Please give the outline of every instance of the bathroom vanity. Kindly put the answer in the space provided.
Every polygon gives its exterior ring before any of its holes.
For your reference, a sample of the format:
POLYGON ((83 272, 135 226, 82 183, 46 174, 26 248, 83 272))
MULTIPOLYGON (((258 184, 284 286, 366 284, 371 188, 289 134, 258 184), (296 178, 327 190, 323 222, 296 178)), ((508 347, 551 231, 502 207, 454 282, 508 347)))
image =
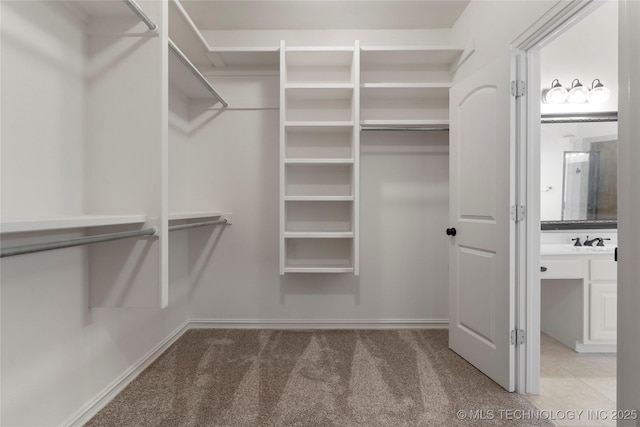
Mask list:
POLYGON ((578 352, 616 352, 617 294, 617 264, 614 259, 615 245, 599 246, 575 246, 564 243, 544 243, 544 237, 541 246, 541 330, 561 342, 578 352))

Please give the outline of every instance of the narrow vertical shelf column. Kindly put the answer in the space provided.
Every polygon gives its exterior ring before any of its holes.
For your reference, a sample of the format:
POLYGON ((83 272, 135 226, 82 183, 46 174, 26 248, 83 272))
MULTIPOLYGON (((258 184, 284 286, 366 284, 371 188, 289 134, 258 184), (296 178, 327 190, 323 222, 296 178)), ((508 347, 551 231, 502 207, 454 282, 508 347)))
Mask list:
POLYGON ((285 125, 287 104, 286 106, 285 87, 287 80, 287 73, 285 50, 285 42, 280 40, 280 142, 279 159, 280 157, 279 168, 280 206, 279 213, 280 228, 279 245, 279 265, 280 275, 284 275, 286 264, 286 257, 285 234, 286 230, 285 223, 285 207, 286 205, 285 180, 286 139, 286 130, 285 125))
POLYGON ((280 106, 280 273, 359 273, 358 221, 359 217, 359 42, 352 46, 322 47, 288 47, 281 41, 280 50, 280 106))
POLYGON ((352 214, 352 220, 354 237, 352 251, 354 274, 359 276, 359 247, 360 203, 360 178, 360 119, 360 42, 355 40, 353 63, 352 69, 354 86, 353 107, 354 116, 353 139, 353 192, 354 196, 352 214))

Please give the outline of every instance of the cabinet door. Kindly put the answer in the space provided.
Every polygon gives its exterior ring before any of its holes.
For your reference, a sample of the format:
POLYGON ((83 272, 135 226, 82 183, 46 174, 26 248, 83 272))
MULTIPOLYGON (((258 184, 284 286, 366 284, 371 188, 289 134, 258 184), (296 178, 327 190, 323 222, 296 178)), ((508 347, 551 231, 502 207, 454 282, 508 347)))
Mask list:
POLYGON ((590 291, 590 339, 593 341, 616 341, 617 306, 617 288, 616 284, 591 284, 590 291))

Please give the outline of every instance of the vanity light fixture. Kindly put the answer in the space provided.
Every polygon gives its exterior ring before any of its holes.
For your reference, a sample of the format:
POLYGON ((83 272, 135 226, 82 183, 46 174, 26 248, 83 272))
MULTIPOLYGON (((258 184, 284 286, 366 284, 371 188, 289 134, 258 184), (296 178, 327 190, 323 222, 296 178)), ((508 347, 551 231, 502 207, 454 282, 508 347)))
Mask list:
POLYGON ((553 104, 558 104, 562 103, 566 101, 568 95, 568 91, 561 85, 558 79, 552 80, 551 88, 546 91, 543 95, 543 99, 546 103, 553 104))
POLYGON ((589 93, 589 103, 602 103, 608 100, 610 96, 610 90, 601 83, 599 79, 595 79, 592 83, 592 87, 589 93))
POLYGON ((589 97, 589 90, 580 83, 579 79, 575 78, 572 82, 571 88, 568 93, 567 101, 574 104, 579 103, 583 103, 587 101, 589 97))

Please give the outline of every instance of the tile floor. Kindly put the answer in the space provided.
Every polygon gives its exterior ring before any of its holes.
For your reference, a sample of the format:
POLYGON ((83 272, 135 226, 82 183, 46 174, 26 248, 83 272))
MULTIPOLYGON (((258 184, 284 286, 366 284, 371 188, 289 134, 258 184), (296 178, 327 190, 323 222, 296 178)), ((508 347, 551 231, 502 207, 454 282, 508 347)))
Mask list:
POLYGON ((616 421, 612 419, 612 413, 616 408, 616 354, 595 354, 577 353, 549 336, 542 333, 541 338, 541 367, 540 394, 526 396, 538 407, 551 415, 556 425, 577 425, 582 426, 615 425, 616 421))

